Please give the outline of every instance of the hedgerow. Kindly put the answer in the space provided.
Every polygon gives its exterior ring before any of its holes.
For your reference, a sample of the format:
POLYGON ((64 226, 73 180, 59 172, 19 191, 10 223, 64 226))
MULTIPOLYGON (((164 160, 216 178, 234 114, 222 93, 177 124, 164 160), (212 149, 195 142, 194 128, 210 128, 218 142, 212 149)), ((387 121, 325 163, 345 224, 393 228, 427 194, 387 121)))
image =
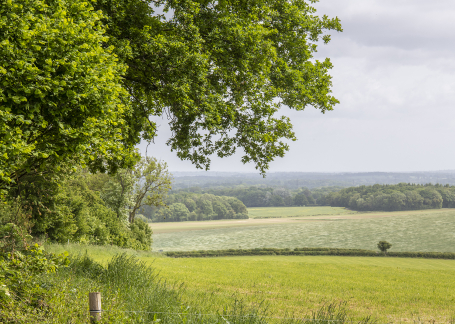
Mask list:
POLYGON ((445 259, 455 259, 455 253, 449 252, 388 252, 386 255, 377 251, 358 249, 328 248, 296 248, 292 250, 288 248, 256 248, 254 249, 238 249, 216 250, 183 251, 173 251, 165 252, 165 255, 176 258, 191 257, 212 257, 235 256, 276 255, 317 256, 329 255, 334 256, 357 256, 380 257, 395 257, 418 258, 445 259))

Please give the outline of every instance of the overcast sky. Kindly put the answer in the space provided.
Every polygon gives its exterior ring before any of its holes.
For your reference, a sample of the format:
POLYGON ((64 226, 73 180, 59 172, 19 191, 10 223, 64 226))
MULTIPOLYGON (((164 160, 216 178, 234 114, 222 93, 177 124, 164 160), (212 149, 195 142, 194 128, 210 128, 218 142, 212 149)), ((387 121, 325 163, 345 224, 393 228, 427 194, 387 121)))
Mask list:
MULTIPOLYGON (((423 171, 455 169, 455 0, 321 0, 316 6, 320 15, 326 14, 330 17, 339 16, 344 32, 333 34, 330 44, 319 46, 318 60, 329 56, 334 66, 331 74, 333 78, 333 95, 342 102, 333 111, 322 114, 311 107, 300 113, 283 108, 283 113, 291 118, 298 141, 291 143, 289 152, 282 158, 277 159, 271 164, 270 171, 326 172, 387 171, 423 171)), ((160 122, 159 135, 148 150, 149 154, 167 162, 171 171, 195 171, 189 161, 180 161, 164 143, 170 135, 165 119, 160 122)), ((225 159, 212 158, 212 171, 256 172, 253 164, 242 165, 239 154, 225 159)))

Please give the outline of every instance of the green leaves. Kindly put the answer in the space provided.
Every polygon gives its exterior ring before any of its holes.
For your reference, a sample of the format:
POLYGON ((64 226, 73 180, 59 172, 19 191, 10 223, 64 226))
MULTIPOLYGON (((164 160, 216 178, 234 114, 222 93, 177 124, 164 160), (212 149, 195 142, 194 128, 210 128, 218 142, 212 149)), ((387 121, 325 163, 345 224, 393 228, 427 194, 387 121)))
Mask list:
POLYGON ((287 140, 295 140, 291 122, 286 118, 276 118, 275 114, 283 105, 299 111, 310 105, 322 111, 332 110, 338 101, 330 95, 331 79, 328 71, 332 66, 329 60, 321 62, 312 60, 318 41, 328 42, 331 38, 325 31, 332 30, 341 31, 340 20, 314 16, 315 10, 305 0, 269 0, 233 2, 219 1, 164 0, 165 9, 173 12, 173 19, 167 20, 153 11, 153 0, 119 0, 107 2, 99 0, 94 6, 105 13, 105 22, 109 36, 108 44, 114 45, 118 57, 129 66, 123 82, 129 93, 133 110, 128 120, 130 135, 150 141, 156 136, 157 126, 149 117, 167 115, 173 134, 167 143, 181 159, 191 160, 198 168, 209 168, 211 153, 222 157, 231 155, 240 147, 245 153, 241 161, 255 163, 262 174, 276 156, 283 156, 288 149, 287 140))
POLYGON ((165 206, 165 195, 171 188, 171 176, 167 169, 166 163, 158 161, 155 157, 142 157, 136 164, 134 168, 124 169, 119 170, 117 174, 111 177, 110 181, 104 186, 102 193, 102 197, 106 204, 117 213, 117 217, 125 222, 134 223, 137 211, 144 205, 159 207, 160 206, 165 206))
POLYGON ((133 165, 138 159, 134 146, 142 139, 150 141, 157 135, 157 126, 151 117, 167 115, 173 135, 167 143, 181 159, 191 160, 198 168, 210 168, 210 155, 231 156, 239 148, 245 151, 241 161, 255 163, 257 169, 264 174, 273 158, 284 156, 289 147, 287 141, 295 139, 290 118, 275 115, 283 105, 300 111, 311 105, 324 112, 332 109, 338 102, 331 94, 330 60, 316 61, 312 58, 319 41, 328 42, 331 38, 325 31, 341 31, 340 20, 314 16, 315 10, 305 0, 213 1, 171 0, 156 2, 149 0, 121 0, 88 2, 63 0, 0 0, 0 190, 12 189, 27 175, 36 174, 63 164, 82 165, 92 171, 115 171, 119 168, 133 165), (153 4, 162 4, 174 15, 170 20, 154 12, 153 4))
POLYGON ((88 3, 75 1, 59 0, 50 2, 39 0, 15 0, 9 3, 3 0, 0 3, 1 20, 0 27, 0 104, 0 178, 0 189, 6 189, 28 174, 51 169, 56 165, 69 162, 88 166, 91 170, 112 171, 134 159, 133 146, 139 139, 125 136, 128 132, 124 119, 129 115, 128 94, 121 86, 121 79, 126 67, 118 62, 114 54, 102 47, 106 39, 98 14, 94 12, 88 3))

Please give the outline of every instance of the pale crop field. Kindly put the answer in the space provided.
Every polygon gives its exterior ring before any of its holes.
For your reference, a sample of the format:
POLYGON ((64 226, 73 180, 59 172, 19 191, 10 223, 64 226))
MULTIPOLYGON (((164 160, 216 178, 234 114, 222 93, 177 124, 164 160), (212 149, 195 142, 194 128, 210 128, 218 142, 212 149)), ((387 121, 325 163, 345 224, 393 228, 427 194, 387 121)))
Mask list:
POLYGON ((377 241, 386 240, 393 244, 391 251, 426 251, 455 252, 455 209, 439 209, 433 210, 343 215, 313 216, 298 218, 264 219, 258 219, 230 221, 192 222, 150 224, 154 231, 153 240, 153 251, 178 251, 218 249, 271 247, 282 248, 315 247, 356 248, 376 250, 377 241), (160 233, 160 228, 165 230, 160 233))
POLYGON ((267 306, 272 316, 281 317, 291 316, 304 317, 321 307, 325 303, 346 302, 350 315, 357 319, 370 315, 380 323, 421 321, 428 323, 448 323, 455 315, 455 260, 449 260, 352 257, 275 256, 253 257, 240 257, 208 258, 186 258, 182 259, 160 258, 153 261, 144 258, 160 271, 161 276, 171 282, 184 283, 186 288, 185 298, 192 299, 195 293, 206 292, 213 305, 223 305, 234 297, 242 298, 250 305, 258 305, 262 302, 267 306))
POLYGON ((332 215, 336 215, 357 214, 358 212, 349 210, 343 207, 317 206, 312 207, 261 207, 247 208, 249 217, 252 218, 273 218, 290 217, 309 216, 332 215))

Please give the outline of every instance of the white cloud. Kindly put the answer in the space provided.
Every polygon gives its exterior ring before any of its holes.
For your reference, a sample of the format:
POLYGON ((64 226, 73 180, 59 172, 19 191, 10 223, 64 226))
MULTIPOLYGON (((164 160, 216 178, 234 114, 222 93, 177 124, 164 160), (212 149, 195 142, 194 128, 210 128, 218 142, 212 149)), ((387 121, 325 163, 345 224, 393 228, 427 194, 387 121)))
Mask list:
MULTIPOLYGON (((311 108, 299 113, 283 108, 283 113, 291 117, 299 141, 290 143, 291 150, 285 157, 272 163, 270 171, 406 171, 455 169, 455 153, 452 149, 455 145, 455 55, 455 1, 391 0, 321 0, 316 6, 319 14, 326 14, 330 17, 339 16, 345 32, 333 34, 331 44, 319 46, 318 58, 330 57, 333 63, 333 94, 342 102, 334 110, 324 115, 311 108)), ((180 162, 164 143, 171 133, 164 128, 151 153, 169 162, 170 170, 193 170, 190 162, 180 162)), ((212 171, 254 171, 254 165, 242 166, 239 155, 225 159, 213 158, 212 171)))

